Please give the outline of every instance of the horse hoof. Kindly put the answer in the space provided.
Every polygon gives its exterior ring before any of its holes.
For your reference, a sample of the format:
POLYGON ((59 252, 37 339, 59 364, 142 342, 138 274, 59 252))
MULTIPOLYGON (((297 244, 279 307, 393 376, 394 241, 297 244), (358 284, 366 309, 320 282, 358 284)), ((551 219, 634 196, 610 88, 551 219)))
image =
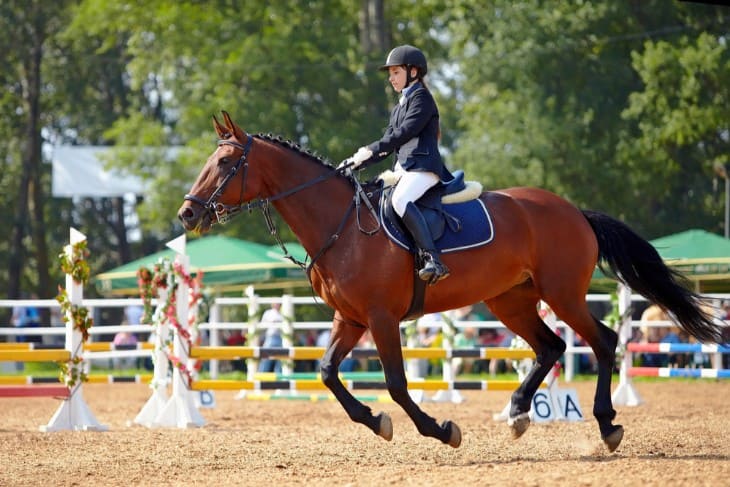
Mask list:
POLYGON ((377 417, 379 421, 379 426, 378 435, 382 437, 387 441, 391 441, 393 437, 393 428, 392 421, 388 414, 381 412, 377 417))
POLYGON ((451 421, 446 420, 443 424, 442 427, 446 429, 451 432, 447 444, 454 448, 457 448, 461 445, 462 437, 461 431, 457 424, 451 421))
POLYGON ((621 442, 624 434, 624 430, 621 425, 617 425, 612 433, 602 438, 607 447, 610 452, 614 452, 621 442))
POLYGON ((507 424, 511 429, 513 438, 517 439, 523 435, 530 425, 529 413, 522 413, 517 416, 508 418, 507 424))

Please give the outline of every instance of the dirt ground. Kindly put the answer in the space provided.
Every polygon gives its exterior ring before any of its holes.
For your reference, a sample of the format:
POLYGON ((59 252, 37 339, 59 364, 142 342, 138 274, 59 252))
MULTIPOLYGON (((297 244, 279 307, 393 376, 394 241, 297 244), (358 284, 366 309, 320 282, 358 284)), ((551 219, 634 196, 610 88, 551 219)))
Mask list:
POLYGON ((48 422, 61 402, 52 398, 3 399, 0 427, 0 486, 77 486, 184 485, 188 486, 277 485, 377 486, 496 485, 543 486, 556 485, 707 485, 730 485, 730 381, 638 383, 636 387, 645 404, 637 407, 619 407, 617 421, 627 430, 622 445, 611 455, 603 446, 591 413, 594 382, 574 383, 586 421, 532 425, 520 440, 513 440, 506 424, 491 419, 508 402, 508 392, 467 392, 463 404, 424 402, 423 409, 438 420, 451 419, 461 427, 464 441, 458 450, 421 435, 395 403, 370 403, 374 410, 388 412, 393 419, 394 439, 388 443, 359 424, 352 423, 337 402, 235 400, 235 392, 216 392, 216 408, 201 410, 208 424, 196 429, 151 429, 128 425, 151 394, 147 386, 130 384, 86 385, 83 393, 96 418, 111 429, 106 432, 39 432, 37 427, 48 422))

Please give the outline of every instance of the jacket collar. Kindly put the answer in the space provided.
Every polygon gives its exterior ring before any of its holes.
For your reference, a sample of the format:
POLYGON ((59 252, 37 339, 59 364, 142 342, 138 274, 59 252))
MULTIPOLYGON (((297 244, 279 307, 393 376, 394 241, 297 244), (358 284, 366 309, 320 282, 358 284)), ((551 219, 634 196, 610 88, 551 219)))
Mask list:
POLYGON ((411 85, 407 87, 402 90, 400 99, 399 100, 400 105, 401 105, 405 104, 406 100, 409 95, 410 94, 414 92, 421 86, 421 82, 416 82, 411 85))

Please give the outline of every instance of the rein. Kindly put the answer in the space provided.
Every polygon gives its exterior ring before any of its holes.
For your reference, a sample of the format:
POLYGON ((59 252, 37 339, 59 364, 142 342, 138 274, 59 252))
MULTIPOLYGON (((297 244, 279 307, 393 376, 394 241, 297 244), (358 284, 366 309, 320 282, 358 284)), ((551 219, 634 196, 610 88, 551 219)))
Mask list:
POLYGON ((357 222, 359 230, 367 235, 374 235, 380 228, 380 223, 375 210, 357 178, 349 167, 340 168, 267 198, 262 198, 252 202, 227 205, 218 202, 227 185, 238 172, 243 168, 241 194, 239 201, 243 198, 249 168, 248 157, 253 141, 253 136, 247 134, 247 140, 245 145, 231 140, 219 140, 218 145, 230 145, 243 151, 236 165, 232 167, 210 197, 206 200, 192 194, 185 194, 184 200, 191 201, 202 206, 205 211, 214 216, 218 223, 225 224, 244 209, 250 213, 255 209, 261 209, 267 228, 284 253, 284 257, 303 269, 309 275, 313 265, 338 239, 352 211, 356 208, 357 222), (297 259, 289 253, 280 237, 270 211, 271 203, 284 198, 315 185, 341 173, 347 176, 353 183, 355 187, 355 194, 351 203, 336 230, 308 264, 297 259), (360 203, 363 199, 377 225, 375 229, 367 231, 363 228, 360 221, 360 203))

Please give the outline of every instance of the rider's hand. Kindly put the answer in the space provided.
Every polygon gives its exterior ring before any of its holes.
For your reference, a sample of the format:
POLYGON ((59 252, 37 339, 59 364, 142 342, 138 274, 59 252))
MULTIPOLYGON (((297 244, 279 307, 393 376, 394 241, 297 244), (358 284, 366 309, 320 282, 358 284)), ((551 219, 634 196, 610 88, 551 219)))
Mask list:
POLYGON ((352 159, 353 158, 348 158, 344 160, 338 165, 336 169, 339 170, 341 170, 346 167, 352 167, 353 162, 352 159))
POLYGON ((349 159, 352 163, 352 169, 355 169, 361 166, 364 162, 368 160, 373 156, 373 151, 366 147, 362 147, 349 159))

